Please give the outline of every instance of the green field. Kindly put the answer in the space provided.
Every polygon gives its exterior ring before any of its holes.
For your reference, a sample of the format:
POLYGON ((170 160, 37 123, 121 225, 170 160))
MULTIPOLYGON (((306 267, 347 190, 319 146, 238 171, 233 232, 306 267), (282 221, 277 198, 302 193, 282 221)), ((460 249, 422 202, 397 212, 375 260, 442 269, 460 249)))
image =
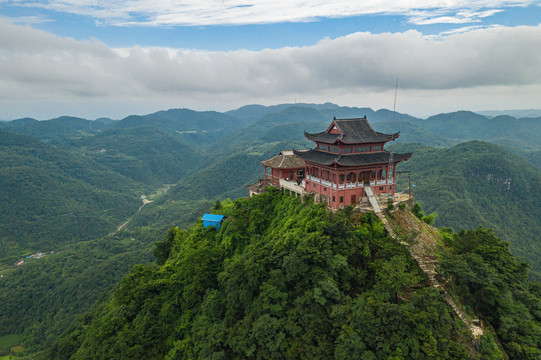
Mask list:
MULTIPOLYGON (((9 353, 10 349, 15 346, 19 345, 22 341, 22 334, 7 334, 9 335, 0 336, 0 355, 10 354, 9 353)), ((9 359, 9 356, 1 356, 0 360, 9 359)))

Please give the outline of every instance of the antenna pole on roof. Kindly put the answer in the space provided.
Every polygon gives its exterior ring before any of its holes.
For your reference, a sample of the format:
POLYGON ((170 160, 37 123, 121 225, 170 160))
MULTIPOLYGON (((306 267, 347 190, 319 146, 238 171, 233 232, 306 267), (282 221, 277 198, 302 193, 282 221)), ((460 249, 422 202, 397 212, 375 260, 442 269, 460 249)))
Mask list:
MULTIPOLYGON (((393 183, 392 182, 394 178, 394 174, 392 170, 393 169, 394 155, 394 138, 392 133, 392 137, 390 151, 389 161, 387 175, 387 184, 393 183)), ((391 125, 391 132, 394 131, 395 127, 395 123, 396 103, 397 96, 398 82, 398 77, 396 80, 395 91, 392 122, 391 125)))

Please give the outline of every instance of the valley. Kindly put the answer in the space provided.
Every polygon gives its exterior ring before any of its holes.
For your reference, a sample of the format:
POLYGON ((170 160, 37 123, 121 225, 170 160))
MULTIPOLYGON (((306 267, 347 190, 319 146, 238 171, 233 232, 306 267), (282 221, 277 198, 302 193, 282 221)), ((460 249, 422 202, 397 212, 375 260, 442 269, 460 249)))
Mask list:
MULTIPOLYGON (((437 212, 436 225, 452 228, 456 232, 481 226, 494 229, 498 235, 510 242, 510 251, 531 263, 530 278, 539 281, 541 277, 540 229, 541 173, 536 155, 540 152, 541 119, 500 117, 491 118, 468 112, 442 114, 423 120, 404 114, 393 115, 390 111, 343 107, 327 104, 286 104, 272 107, 248 106, 225 113, 195 111, 184 109, 170 110, 142 116, 131 116, 118 121, 91 121, 68 117, 39 122, 28 119, 0 123, 0 200, 2 217, 0 225, 0 302, 4 305, 0 323, 1 335, 24 334, 23 344, 28 353, 38 354, 52 346, 60 335, 70 329, 90 311, 102 311, 98 302, 108 297, 121 279, 136 265, 151 263, 156 242, 163 241, 169 229, 176 227, 186 229, 220 200, 226 202, 247 196, 246 186, 264 175, 260 161, 271 157, 281 150, 305 148, 312 145, 301 135, 328 125, 332 117, 368 116, 377 131, 399 130, 401 135, 394 149, 398 152, 413 151, 413 157, 399 169, 411 171, 415 198, 428 213, 437 212), (25 254, 55 252, 18 267, 12 266, 25 254)), ((407 183, 402 177, 398 185, 404 191, 407 183)))

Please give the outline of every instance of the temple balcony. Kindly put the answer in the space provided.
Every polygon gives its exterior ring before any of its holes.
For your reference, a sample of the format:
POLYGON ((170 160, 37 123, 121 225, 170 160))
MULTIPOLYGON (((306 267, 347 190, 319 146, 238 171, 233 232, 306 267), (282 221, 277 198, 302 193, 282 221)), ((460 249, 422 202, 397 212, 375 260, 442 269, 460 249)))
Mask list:
MULTIPOLYGON (((366 185, 362 182, 347 182, 339 184, 327 180, 321 179, 312 175, 307 175, 305 179, 312 181, 313 183, 317 183, 330 188, 341 190, 347 189, 362 188, 366 185)), ((389 185, 395 184, 392 179, 374 179, 369 182, 370 186, 389 185)))
POLYGON ((293 181, 287 181, 284 179, 280 179, 279 184, 282 189, 285 189, 290 191, 296 194, 301 196, 305 194, 306 193, 304 187, 305 185, 303 180, 300 184, 298 184, 293 181))

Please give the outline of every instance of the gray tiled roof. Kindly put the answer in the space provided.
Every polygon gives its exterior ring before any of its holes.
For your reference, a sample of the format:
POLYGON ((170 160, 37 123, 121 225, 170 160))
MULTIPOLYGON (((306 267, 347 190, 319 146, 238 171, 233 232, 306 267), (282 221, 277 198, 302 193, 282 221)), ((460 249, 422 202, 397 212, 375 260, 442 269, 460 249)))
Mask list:
MULTIPOLYGON (((303 152, 295 152, 296 155, 307 161, 325 165, 331 165, 334 163, 344 166, 353 166, 373 164, 384 163, 388 163, 389 161, 390 153, 386 151, 370 153, 346 155, 335 154, 314 150, 310 150, 303 152)), ((395 153, 394 155, 393 162, 397 162, 409 159, 412 155, 412 153, 399 154, 395 153)))
POLYGON ((341 134, 335 134, 323 132, 314 134, 306 133, 305 131, 305 137, 311 140, 331 144, 339 140, 344 143, 349 144, 370 143, 388 141, 398 137, 399 133, 391 134, 386 134, 375 131, 367 120, 366 118, 357 118, 353 119, 335 119, 333 122, 341 134))
POLYGON ((293 151, 282 151, 280 154, 270 159, 262 161, 262 164, 269 167, 274 168, 290 169, 297 168, 304 168, 305 164, 304 160, 296 155, 293 151))

